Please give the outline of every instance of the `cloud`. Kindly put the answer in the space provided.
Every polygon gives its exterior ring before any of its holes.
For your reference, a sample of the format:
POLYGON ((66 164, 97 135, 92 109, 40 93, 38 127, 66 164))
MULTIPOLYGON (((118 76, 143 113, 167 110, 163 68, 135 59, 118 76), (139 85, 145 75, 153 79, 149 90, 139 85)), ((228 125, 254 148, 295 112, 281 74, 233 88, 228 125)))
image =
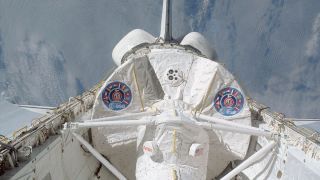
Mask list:
POLYGON ((62 52, 56 49, 56 47, 37 34, 25 34, 24 38, 19 42, 17 47, 13 50, 15 56, 11 56, 11 60, 6 62, 6 67, 4 75, 0 83, 7 83, 9 86, 1 87, 2 95, 0 96, 10 97, 10 101, 21 104, 48 105, 55 105, 61 103, 70 96, 69 94, 76 95, 79 82, 76 81, 65 68, 66 61, 62 52))
POLYGON ((312 28, 312 32, 311 37, 307 43, 306 46, 306 55, 311 57, 319 54, 319 47, 320 29, 320 12, 316 17, 313 24, 312 28))
POLYGON ((280 76, 274 75, 269 79, 267 83, 266 90, 263 94, 264 97, 269 97, 268 103, 271 107, 275 107, 279 112, 285 112, 288 116, 298 118, 319 118, 318 106, 320 99, 320 82, 319 78, 320 74, 320 53, 319 55, 320 47, 319 45, 320 41, 320 13, 318 13, 312 24, 312 32, 305 44, 304 54, 300 63, 284 75, 280 76))

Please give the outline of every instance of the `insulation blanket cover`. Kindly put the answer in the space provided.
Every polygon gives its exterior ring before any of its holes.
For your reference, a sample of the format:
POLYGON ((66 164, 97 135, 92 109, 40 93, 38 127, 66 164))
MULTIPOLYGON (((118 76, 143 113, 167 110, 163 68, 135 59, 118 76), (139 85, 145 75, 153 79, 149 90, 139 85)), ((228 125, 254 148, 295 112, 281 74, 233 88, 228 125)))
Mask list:
MULTIPOLYGON (((130 59, 119 67, 107 80, 101 89, 95 103, 92 118, 99 118, 139 112, 143 109, 157 108, 160 112, 165 111, 167 107, 161 105, 163 101, 175 101, 177 111, 188 111, 194 114, 203 114, 209 116, 226 120, 245 125, 251 125, 251 116, 244 92, 232 75, 223 66, 218 63, 200 56, 180 50, 172 49, 154 49, 146 56, 138 56, 130 59)), ((137 156, 136 150, 137 146, 138 128, 136 127, 120 127, 110 127, 92 128, 94 145, 101 153, 110 158, 112 163, 130 177, 135 177, 129 171, 134 173, 137 156)), ((207 173, 207 178, 215 177, 225 168, 230 161, 244 158, 246 154, 251 136, 224 131, 206 130, 209 140, 209 147, 207 173)), ((142 133, 140 139, 146 139, 145 136, 154 136, 155 132, 149 129, 152 133, 142 133)))

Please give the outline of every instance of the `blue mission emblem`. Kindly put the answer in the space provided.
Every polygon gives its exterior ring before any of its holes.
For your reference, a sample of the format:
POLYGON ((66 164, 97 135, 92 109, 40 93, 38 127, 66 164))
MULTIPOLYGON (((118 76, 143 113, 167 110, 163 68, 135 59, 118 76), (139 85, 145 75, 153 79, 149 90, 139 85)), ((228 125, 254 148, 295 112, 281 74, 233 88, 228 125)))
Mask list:
POLYGON ((219 91, 216 95, 214 99, 214 106, 216 110, 216 111, 225 116, 230 116, 234 115, 238 113, 242 110, 244 103, 244 98, 240 91, 234 88, 228 87, 219 91))
POLYGON ((110 83, 105 87, 105 88, 102 93, 102 100, 106 107, 111 110, 115 111, 119 111, 124 109, 128 107, 130 104, 132 100, 132 94, 131 90, 129 86, 122 82, 115 81, 110 83))

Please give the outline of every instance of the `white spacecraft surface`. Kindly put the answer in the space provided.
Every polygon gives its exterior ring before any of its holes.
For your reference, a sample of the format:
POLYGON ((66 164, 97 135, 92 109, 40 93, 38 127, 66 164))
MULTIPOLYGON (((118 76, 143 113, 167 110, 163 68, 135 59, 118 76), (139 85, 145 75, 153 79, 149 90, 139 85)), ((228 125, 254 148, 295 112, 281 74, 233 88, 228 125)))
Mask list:
POLYGON ((0 140, 0 179, 37 179, 41 180, 60 179, 113 179, 164 180, 247 179, 320 179, 320 137, 318 132, 295 124, 292 120, 285 118, 282 114, 270 111, 267 107, 250 99, 235 77, 221 64, 215 51, 201 34, 194 32, 188 33, 180 42, 172 38, 171 7, 171 0, 164 0, 160 36, 156 38, 143 30, 137 29, 130 32, 117 44, 112 53, 113 59, 118 66, 108 77, 86 92, 76 97, 71 97, 69 101, 55 108, 49 107, 21 106, 0 104, 0 106, 8 107, 0 118, 12 123, 0 128, 9 131, 0 140), (26 126, 20 130, 22 124, 13 123, 23 118, 26 126))

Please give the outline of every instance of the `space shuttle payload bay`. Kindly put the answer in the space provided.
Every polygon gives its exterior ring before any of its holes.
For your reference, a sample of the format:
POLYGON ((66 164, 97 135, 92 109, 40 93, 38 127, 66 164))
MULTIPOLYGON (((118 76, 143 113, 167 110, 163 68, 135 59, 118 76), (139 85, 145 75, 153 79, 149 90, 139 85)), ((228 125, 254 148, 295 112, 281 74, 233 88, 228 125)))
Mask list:
POLYGON ((232 179, 236 177, 246 179, 290 179, 298 177, 302 179, 320 179, 320 166, 319 133, 296 126, 292 121, 249 98, 234 76, 218 62, 218 57, 215 51, 201 34, 196 32, 189 33, 179 42, 172 38, 172 1, 164 0, 160 34, 158 38, 140 29, 133 30, 120 40, 112 52, 113 61, 119 66, 109 76, 91 89, 61 105, 42 116, 33 120, 27 128, 16 132, 13 138, 2 137, 0 147, 0 179, 143 179, 181 179, 186 180, 197 179, 232 179))

